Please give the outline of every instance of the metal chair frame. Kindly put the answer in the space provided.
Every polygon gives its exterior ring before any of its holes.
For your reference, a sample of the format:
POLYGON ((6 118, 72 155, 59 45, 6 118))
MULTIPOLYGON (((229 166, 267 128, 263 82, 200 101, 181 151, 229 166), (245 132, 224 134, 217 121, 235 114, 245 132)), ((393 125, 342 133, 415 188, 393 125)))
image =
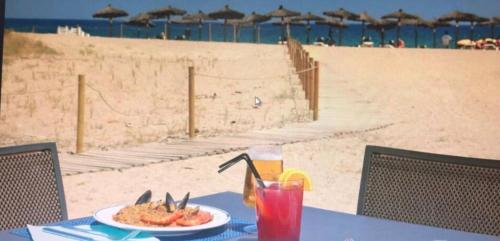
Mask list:
MULTIPOLYGON (((453 164, 468 167, 478 167, 492 169, 500 169, 500 161, 496 160, 483 159, 466 157, 455 156, 438 154, 421 152, 377 146, 373 146, 367 145, 365 152, 361 179, 357 209, 357 215, 364 215, 364 209, 366 202, 366 198, 367 184, 372 164, 372 156, 375 154, 381 154, 403 158, 414 159, 421 161, 427 161, 437 163, 453 164)), ((486 233, 489 234, 500 235, 500 233, 486 233)), ((459 230, 467 231, 465 226, 465 228, 459 230)), ((404 222, 404 220, 396 219, 396 220, 404 222)), ((428 225, 424 223, 417 223, 419 224, 428 225)), ((500 175, 498 179, 500 183, 500 175)), ((428 191, 432 193, 432 190, 428 191)))
POLYGON ((51 142, 52 143, 45 143, 31 144, 18 146, 4 147, 0 148, 0 156, 11 155, 33 152, 49 150, 50 151, 54 169, 54 176, 56 183, 58 195, 60 213, 62 220, 67 220, 68 216, 67 215, 67 209, 65 199, 64 190, 59 162, 57 148, 55 143, 51 142))

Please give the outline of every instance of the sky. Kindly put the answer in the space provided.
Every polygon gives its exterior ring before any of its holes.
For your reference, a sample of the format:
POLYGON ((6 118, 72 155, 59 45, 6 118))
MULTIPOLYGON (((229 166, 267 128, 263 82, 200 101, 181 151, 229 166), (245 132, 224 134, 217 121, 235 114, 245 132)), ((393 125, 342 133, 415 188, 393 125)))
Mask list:
POLYGON ((126 10, 131 16, 169 5, 192 12, 199 10, 209 12, 217 10, 228 4, 232 8, 245 13, 250 13, 254 10, 258 13, 266 13, 275 9, 281 4, 289 9, 302 12, 310 11, 320 16, 324 10, 334 10, 342 7, 354 12, 367 11, 372 17, 378 17, 397 10, 401 8, 407 12, 415 14, 427 19, 435 18, 454 10, 470 12, 486 17, 500 16, 500 0, 6 0, 5 17, 10 18, 41 18, 64 19, 92 19, 91 14, 111 3, 115 7, 126 10))

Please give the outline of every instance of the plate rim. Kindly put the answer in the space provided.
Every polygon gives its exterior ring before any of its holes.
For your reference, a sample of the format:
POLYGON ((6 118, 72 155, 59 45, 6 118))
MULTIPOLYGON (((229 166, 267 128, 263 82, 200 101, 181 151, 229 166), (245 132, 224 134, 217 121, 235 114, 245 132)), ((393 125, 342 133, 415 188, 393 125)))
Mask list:
MULTIPOLYGON (((212 206, 190 203, 186 206, 190 207, 195 206, 199 206, 201 210, 206 209, 212 209, 225 216, 224 220, 222 220, 220 224, 214 225, 207 225, 214 221, 213 220, 207 223, 200 225, 189 227, 149 227, 135 226, 133 225, 120 223, 113 220, 110 222, 104 220, 104 223, 98 216, 99 213, 109 209, 121 207, 120 209, 128 205, 125 204, 119 204, 99 209, 93 213, 93 218, 98 222, 110 226, 121 229, 130 230, 138 230, 143 232, 158 233, 163 233, 165 234, 170 233, 174 234, 183 233, 190 233, 197 232, 214 228, 220 227, 226 224, 231 220, 231 215, 226 211, 212 206), (118 225, 114 224, 113 222, 117 223, 118 225)), ((214 215, 214 213, 211 214, 214 215)))

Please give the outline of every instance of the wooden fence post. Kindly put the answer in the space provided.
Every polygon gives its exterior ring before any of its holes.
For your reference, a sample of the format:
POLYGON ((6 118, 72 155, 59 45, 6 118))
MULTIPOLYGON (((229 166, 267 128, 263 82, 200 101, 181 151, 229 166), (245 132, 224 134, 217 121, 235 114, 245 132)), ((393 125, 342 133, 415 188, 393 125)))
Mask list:
POLYGON ((191 138, 195 137, 195 93, 194 72, 194 68, 193 66, 189 66, 188 70, 189 80, 188 89, 189 101, 188 105, 189 113, 189 137, 191 138))
POLYGON ((306 52, 305 61, 305 70, 306 68, 305 76, 304 87, 305 95, 306 99, 310 100, 310 92, 309 88, 310 78, 310 71, 307 69, 309 69, 311 65, 310 60, 309 53, 306 52))
POLYGON ((309 66, 310 70, 308 71, 310 74, 308 84, 309 100, 309 104, 310 110, 313 110, 315 98, 315 76, 316 78, 315 71, 315 62, 312 57, 309 60, 310 65, 309 66))
POLYGON ((319 110, 319 63, 320 62, 316 61, 314 63, 315 70, 314 86, 314 103, 313 116, 313 120, 318 120, 319 110))
POLYGON ((85 76, 80 74, 79 76, 78 74, 78 109, 77 118, 76 149, 76 153, 80 153, 83 152, 84 148, 84 140, 85 118, 85 76))
POLYGON ((309 53, 304 50, 304 63, 303 70, 305 71, 304 74, 303 90, 306 91, 306 98, 308 98, 307 89, 306 89, 309 73, 307 70, 308 66, 309 57, 309 53))

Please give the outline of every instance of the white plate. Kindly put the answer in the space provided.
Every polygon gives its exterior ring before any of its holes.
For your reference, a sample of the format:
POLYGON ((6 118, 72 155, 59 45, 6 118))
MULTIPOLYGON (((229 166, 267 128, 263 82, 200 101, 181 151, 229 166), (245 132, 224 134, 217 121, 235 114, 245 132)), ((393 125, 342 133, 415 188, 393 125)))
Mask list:
POLYGON ((205 211, 211 213, 213 217, 212 221, 205 224, 189 227, 145 227, 126 224, 121 223, 113 220, 113 215, 117 213, 121 209, 127 205, 123 205, 115 206, 99 210, 100 211, 95 212, 93 216, 98 222, 114 227, 127 230, 138 230, 142 231, 147 232, 154 236, 181 236, 193 234, 201 231, 218 227, 224 225, 230 221, 230 215, 226 211, 216 208, 208 206, 202 205, 192 204, 188 204, 188 207, 194 207, 199 206, 201 211, 205 211))

